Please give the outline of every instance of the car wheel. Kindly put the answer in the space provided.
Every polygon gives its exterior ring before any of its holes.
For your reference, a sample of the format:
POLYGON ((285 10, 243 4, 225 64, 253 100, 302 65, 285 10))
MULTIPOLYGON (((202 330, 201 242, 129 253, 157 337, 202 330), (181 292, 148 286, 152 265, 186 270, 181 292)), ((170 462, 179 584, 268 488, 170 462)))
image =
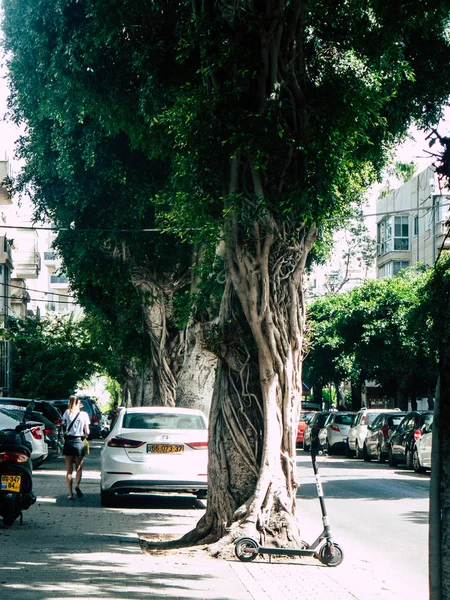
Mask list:
POLYGON ((397 463, 394 457, 391 449, 389 449, 388 456, 388 460, 389 466, 394 467, 398 464, 397 463))
POLYGON ((406 449, 405 452, 405 458, 406 468, 409 470, 413 470, 413 468, 412 455, 410 450, 406 449))
POLYGON ((356 445, 356 458, 363 458, 363 450, 360 448, 359 443, 357 440, 356 445))
POLYGON ((195 495, 198 500, 203 500, 207 498, 207 490, 199 490, 195 495))
POLYGON ((347 440, 345 447, 345 456, 349 458, 351 458, 354 456, 354 452, 350 447, 348 442, 347 440))
POLYGON ((367 446, 364 442, 362 453, 362 456, 365 462, 370 462, 372 459, 370 455, 368 453, 367 446))
POLYGON ((114 505, 114 492, 102 490, 101 489, 100 496, 101 505, 105 507, 109 507, 114 505))
POLYGON ((417 448, 415 448, 413 454, 412 458, 413 468, 416 473, 423 473, 427 472, 425 468, 421 466, 420 460, 417 448))
POLYGON ((382 464, 385 462, 385 457, 382 452, 381 449, 381 448, 378 444, 377 451, 378 461, 381 465, 382 464))

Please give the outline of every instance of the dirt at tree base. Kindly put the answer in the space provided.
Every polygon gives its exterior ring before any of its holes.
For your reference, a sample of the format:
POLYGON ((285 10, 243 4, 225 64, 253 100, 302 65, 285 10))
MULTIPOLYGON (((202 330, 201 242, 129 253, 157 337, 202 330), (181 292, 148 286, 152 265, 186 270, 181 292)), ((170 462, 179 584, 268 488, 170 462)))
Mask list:
MULTIPOLYGON (((176 557, 182 560, 187 560, 191 559, 220 560, 233 561, 238 560, 235 554, 234 548, 234 544, 227 544, 222 548, 216 557, 210 552, 211 544, 185 546, 177 545, 176 541, 181 539, 180 535, 168 534, 156 534, 138 533, 141 551, 144 555, 176 557)), ((301 560, 305 561, 305 557, 287 556, 280 555, 276 556, 263 555, 257 557, 256 562, 287 562, 297 562, 301 560)))

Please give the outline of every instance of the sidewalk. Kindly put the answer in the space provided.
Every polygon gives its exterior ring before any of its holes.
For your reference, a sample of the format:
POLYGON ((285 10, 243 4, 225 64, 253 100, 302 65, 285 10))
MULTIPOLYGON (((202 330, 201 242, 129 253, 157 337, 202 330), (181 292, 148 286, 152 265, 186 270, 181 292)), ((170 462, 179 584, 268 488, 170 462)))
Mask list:
POLYGON ((148 555, 141 552, 138 534, 182 534, 190 530, 202 515, 204 504, 188 496, 155 495, 138 498, 123 498, 116 508, 101 508, 99 500, 98 446, 94 443, 92 452, 86 462, 82 488, 85 494, 81 500, 68 501, 64 480, 64 459, 47 463, 34 473, 35 490, 38 496, 38 502, 24 513, 24 522, 22 526, 17 522, 7 530, 0 525, 0 599, 5 600, 72 600, 83 598, 114 600, 174 599, 179 600, 304 600, 407 600, 386 588, 370 561, 350 554, 339 567, 329 568, 310 558, 295 562, 278 562, 259 557, 253 563, 243 563, 237 560, 224 561, 210 558, 200 551, 182 552, 148 555))

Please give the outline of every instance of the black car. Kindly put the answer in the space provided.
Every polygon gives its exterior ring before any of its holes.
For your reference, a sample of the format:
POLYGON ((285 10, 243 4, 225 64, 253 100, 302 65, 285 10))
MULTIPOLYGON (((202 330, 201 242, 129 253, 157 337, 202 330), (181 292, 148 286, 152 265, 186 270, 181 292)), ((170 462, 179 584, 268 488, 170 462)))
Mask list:
POLYGON ((363 457, 365 461, 369 461, 375 458, 380 463, 384 463, 388 456, 390 442, 390 438, 397 429, 402 420, 406 416, 407 412, 400 412, 396 413, 390 412, 385 412, 378 415, 368 429, 363 448, 363 457))
POLYGON ((433 411, 412 411, 407 413, 391 437, 388 454, 389 466, 395 466, 400 463, 405 463, 408 469, 413 469, 413 456, 415 448, 415 441, 420 438, 424 429, 428 428, 432 422, 433 418, 433 411))
MULTIPOLYGON (((55 428, 55 431, 58 437, 58 442, 61 446, 63 443, 62 418, 62 413, 56 407, 44 400, 36 399, 14 398, 1 397, 0 400, 0 404, 5 405, 12 405, 27 408, 29 413, 36 412, 42 414, 44 418, 48 420, 55 428)), ((45 422, 41 419, 38 419, 42 422, 45 422)))
MULTIPOLYGON (((81 410, 88 414, 90 421, 90 432, 89 439, 101 439, 102 424, 101 426, 102 418, 102 413, 95 400, 87 396, 78 396, 81 402, 82 406, 81 410)), ((68 398, 66 399, 57 399, 49 401, 60 410, 62 415, 68 407, 68 398)))

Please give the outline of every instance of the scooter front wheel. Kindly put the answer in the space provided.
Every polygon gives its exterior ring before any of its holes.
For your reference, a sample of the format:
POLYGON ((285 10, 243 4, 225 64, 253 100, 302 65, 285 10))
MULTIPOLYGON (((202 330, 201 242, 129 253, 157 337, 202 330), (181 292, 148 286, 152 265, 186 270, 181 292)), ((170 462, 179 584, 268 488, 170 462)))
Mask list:
POLYGON ((325 565, 329 567, 335 567, 341 564, 344 558, 344 554, 341 548, 338 544, 334 543, 333 545, 327 544, 323 545, 319 552, 319 557, 321 562, 325 565))
POLYGON ((259 551, 259 546, 257 542, 253 538, 247 537, 243 537, 238 539, 235 543, 235 553, 238 559, 244 562, 249 562, 255 560, 258 555, 259 551))

